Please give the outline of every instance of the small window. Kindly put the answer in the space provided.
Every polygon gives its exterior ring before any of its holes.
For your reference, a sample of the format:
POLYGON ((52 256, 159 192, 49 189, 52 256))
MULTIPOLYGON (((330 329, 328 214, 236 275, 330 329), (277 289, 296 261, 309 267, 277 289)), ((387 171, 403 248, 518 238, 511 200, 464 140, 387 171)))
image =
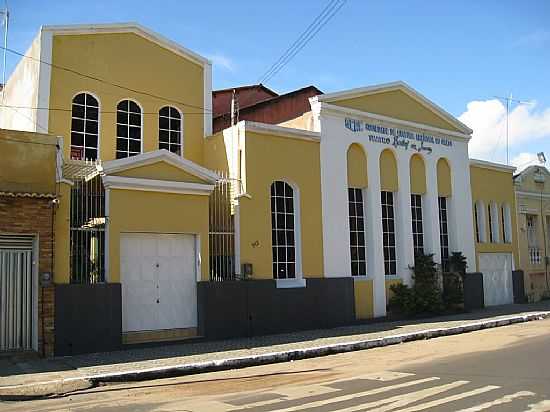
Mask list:
POLYGON ((381 194, 382 218, 383 240, 384 267, 386 276, 397 275, 396 262, 396 248, 395 227, 394 204, 394 196, 393 192, 386 191, 382 191, 381 194))
POLYGON ((423 222, 422 213, 422 196, 418 194, 411 194, 411 208, 412 226, 412 230, 414 250, 415 255, 422 255, 424 252, 423 222))
POLYGON ((90 94, 86 93, 80 93, 73 98, 72 105, 71 128, 71 158, 81 160, 96 160, 98 157, 99 135, 99 104, 96 98, 90 94))
POLYGON ((159 149, 165 149, 179 155, 182 155, 182 116, 178 110, 175 107, 167 106, 159 109, 159 149))
POLYGON ((276 279, 296 278, 295 218, 294 201, 294 190, 288 183, 281 181, 274 181, 271 186, 271 208, 272 230, 272 255, 273 277, 276 279))
POLYGON ((116 127, 117 131, 116 150, 116 158, 118 159, 133 156, 141 153, 142 149, 142 110, 136 102, 129 100, 123 100, 117 104, 117 120, 116 127))
POLYGON ((448 214, 447 197, 438 197, 439 209, 439 216, 440 238, 440 244, 441 260, 442 272, 448 272, 449 254, 449 243, 448 220, 448 214))
POLYGON ((366 251, 365 228, 364 206, 363 193, 361 188, 348 188, 349 221, 350 237, 351 269, 352 276, 364 276, 367 274, 366 263, 366 251))

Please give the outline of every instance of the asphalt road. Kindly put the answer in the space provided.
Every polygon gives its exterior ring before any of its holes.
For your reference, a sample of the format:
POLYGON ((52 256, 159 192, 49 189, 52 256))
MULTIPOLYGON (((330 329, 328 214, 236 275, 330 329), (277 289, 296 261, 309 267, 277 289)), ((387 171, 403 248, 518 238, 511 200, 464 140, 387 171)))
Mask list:
POLYGON ((420 341, 382 348, 274 365, 145 382, 109 385, 56 398, 43 400, 0 403, 0 411, 203 411, 207 412, 228 411, 367 411, 550 411, 550 319, 426 341, 420 341))

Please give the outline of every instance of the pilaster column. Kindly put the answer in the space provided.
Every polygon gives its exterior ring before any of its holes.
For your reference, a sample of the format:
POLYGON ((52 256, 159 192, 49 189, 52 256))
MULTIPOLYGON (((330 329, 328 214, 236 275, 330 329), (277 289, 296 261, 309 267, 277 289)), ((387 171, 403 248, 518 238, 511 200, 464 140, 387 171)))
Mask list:
POLYGON ((414 266, 414 246, 412 232, 412 225, 410 179, 410 156, 408 152, 400 150, 397 154, 398 180, 398 192, 394 194, 396 200, 394 206, 396 217, 396 230, 397 274, 402 280, 404 284, 412 285, 412 275, 410 267, 414 266))
POLYGON ((367 245, 367 276, 373 280, 374 317, 386 316, 386 297, 383 248, 381 198, 380 182, 379 177, 380 172, 379 165, 379 153, 369 153, 367 164, 369 181, 368 182, 366 201, 366 223, 367 245))
POLYGON ((426 192, 423 198, 423 216, 424 238, 424 245, 425 253, 430 254, 434 254, 434 262, 441 263, 440 233, 439 220, 438 188, 437 179, 437 159, 433 158, 425 159, 426 175, 426 192))

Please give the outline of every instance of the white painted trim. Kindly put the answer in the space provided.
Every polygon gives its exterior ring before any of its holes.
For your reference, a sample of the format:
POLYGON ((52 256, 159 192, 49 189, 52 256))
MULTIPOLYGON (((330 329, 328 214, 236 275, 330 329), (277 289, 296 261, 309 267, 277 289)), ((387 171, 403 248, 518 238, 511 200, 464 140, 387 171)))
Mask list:
POLYGON ((203 65, 203 80, 204 84, 203 91, 204 89, 203 116, 204 126, 203 135, 204 137, 208 136, 212 134, 212 65, 210 62, 203 65))
POLYGON ((60 179, 56 179, 56 183, 62 183, 67 184, 71 186, 74 186, 74 182, 68 179, 64 178, 58 178, 60 179))
POLYGON ((205 180, 210 183, 216 183, 220 178, 216 173, 197 164, 187 159, 181 157, 164 149, 160 149, 154 151, 143 153, 139 155, 126 158, 103 162, 103 170, 106 174, 110 174, 121 171, 156 163, 160 161, 166 162, 197 177, 205 180))
POLYGON ((481 168, 503 172, 514 173, 516 169, 515 167, 498 163, 491 162, 477 159, 470 159, 470 166, 473 166, 481 168))
MULTIPOLYGON (((89 94, 97 100, 98 104, 98 131, 97 136, 98 140, 97 145, 97 159, 100 160, 101 158, 101 132, 102 122, 101 118, 102 110, 102 106, 101 101, 99 97, 96 93, 86 90, 82 90, 72 95, 71 100, 71 126, 70 130, 71 132, 71 136, 69 136, 69 154, 72 147, 72 121, 73 115, 72 110, 72 106, 74 102, 74 98, 80 94, 89 94)), ((115 153, 116 151, 116 135, 115 137, 115 153)), ((115 126, 116 124, 116 116, 115 118, 115 126)), ((84 106, 87 107, 87 105, 84 106)))
POLYGON ((203 195, 209 195, 214 189, 215 185, 210 185, 195 183, 146 179, 115 176, 103 176, 102 178, 105 189, 113 189, 134 190, 160 192, 180 194, 203 195))
POLYGON ((516 191, 516 195, 523 197, 527 197, 540 199, 541 197, 544 198, 548 199, 550 198, 550 194, 546 193, 535 192, 525 191, 516 191))
POLYGON ((238 203, 235 206, 234 221, 234 243, 235 257, 234 255, 235 263, 235 275, 241 275, 241 247, 240 243, 241 239, 240 232, 240 206, 238 203))
POLYGON ((286 288, 301 288, 306 287, 306 279, 301 277, 300 278, 296 277, 297 278, 281 279, 275 279, 276 281, 276 287, 281 289, 286 288))
MULTIPOLYGON (((33 289, 32 312, 32 348, 38 352, 39 340, 39 336, 38 329, 39 321, 38 293, 42 293, 40 283, 39 261, 40 262, 39 234, 38 233, 34 235, 33 243, 32 260, 33 269, 32 270, 32 284, 33 289)), ((52 272, 52 283, 54 274, 52 272)))
POLYGON ((317 96, 317 100, 321 102, 333 102, 338 100, 355 98, 361 96, 389 91, 398 90, 402 91, 420 103, 431 111, 449 122, 466 134, 472 134, 473 130, 457 119, 445 110, 402 81, 397 81, 393 82, 387 83, 377 85, 353 89, 332 93, 317 96))
POLYGON ((93 24, 57 25, 50 25, 42 26, 41 31, 50 33, 56 35, 102 34, 115 33, 134 33, 155 43, 191 61, 200 65, 206 65, 211 64, 210 60, 159 34, 135 22, 129 22, 127 23, 93 24))
POLYGON ((286 127, 270 124, 248 121, 241 121, 238 125, 241 130, 245 132, 255 132, 257 133, 274 135, 287 138, 292 138, 309 141, 319 142, 321 138, 321 134, 318 132, 314 132, 305 130, 286 127))
MULTIPOLYGON (((202 281, 202 269, 201 271, 202 263, 201 244, 200 237, 200 233, 196 233, 192 235, 194 235, 195 243, 195 264, 196 278, 197 282, 202 281)), ((198 306, 197 309, 198 311, 198 306)))
POLYGON ((378 114, 368 112, 364 112, 359 110, 335 105, 329 103, 321 102, 321 110, 330 113, 343 117, 350 116, 350 115, 368 119, 372 119, 385 122, 392 123, 396 125, 414 128, 423 131, 427 131, 440 134, 447 137, 451 136, 456 140, 466 141, 470 140, 471 136, 466 134, 453 131, 419 123, 398 119, 378 114))
POLYGON ((52 68, 50 65, 52 61, 53 37, 52 33, 45 31, 42 28, 39 33, 40 39, 40 48, 39 57, 40 61, 45 63, 39 64, 38 86, 37 101, 37 107, 44 108, 44 110, 37 110, 35 118, 35 132, 39 129, 46 129, 42 132, 49 132, 49 114, 50 98, 51 76, 52 68))
MULTIPOLYGON (((116 146, 118 135, 118 120, 117 122, 118 114, 118 106, 121 102, 126 101, 135 103, 140 109, 140 122, 141 120, 140 129, 140 154, 143 154, 144 150, 144 115, 144 110, 142 105, 135 99, 126 97, 121 99, 116 102, 115 107, 115 123, 114 121, 115 129, 115 156, 117 151, 116 146)), ((128 122, 126 126, 128 130, 128 137, 126 138, 128 141, 128 153, 129 151, 129 142, 130 138, 129 129, 131 125, 128 116, 128 122)), ((129 156, 124 159, 135 157, 135 156, 129 156)), ((127 113, 131 113, 129 106, 127 113)))
POLYGON ((104 249, 105 247, 104 254, 104 262, 105 282, 109 284, 110 276, 109 266, 110 258, 110 252, 109 248, 110 244, 110 188, 105 187, 105 200, 104 198, 105 204, 105 238, 104 240, 105 244, 104 249))

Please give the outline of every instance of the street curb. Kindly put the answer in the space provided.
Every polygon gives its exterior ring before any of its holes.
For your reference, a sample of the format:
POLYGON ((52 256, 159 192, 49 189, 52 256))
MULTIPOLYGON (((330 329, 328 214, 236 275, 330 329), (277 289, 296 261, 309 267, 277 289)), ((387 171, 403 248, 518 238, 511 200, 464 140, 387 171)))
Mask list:
POLYGON ((19 385, 0 387, 0 401, 17 400, 28 400, 56 396, 61 396, 75 391, 87 389, 97 386, 102 383, 140 381, 181 376, 270 364, 292 361, 393 345, 418 340, 425 340, 444 336, 448 336, 532 321, 550 318, 550 311, 511 316, 497 319, 488 319, 451 327, 430 329, 385 337, 347 342, 308 348, 268 353, 264 354, 185 364, 121 372, 100 374, 19 385))

